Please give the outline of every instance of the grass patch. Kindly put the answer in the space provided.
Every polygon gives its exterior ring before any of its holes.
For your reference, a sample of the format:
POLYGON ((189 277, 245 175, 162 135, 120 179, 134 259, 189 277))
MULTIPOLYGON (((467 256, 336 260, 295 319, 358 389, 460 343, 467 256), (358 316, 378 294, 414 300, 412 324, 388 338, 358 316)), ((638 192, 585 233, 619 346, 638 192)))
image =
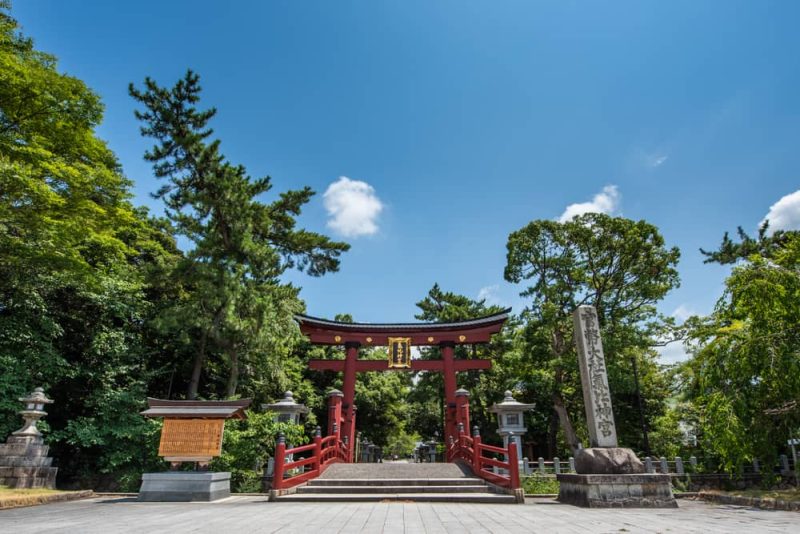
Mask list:
POLYGON ((525 477, 522 480, 522 484, 525 494, 533 495, 542 494, 555 494, 559 493, 559 484, 556 478, 538 475, 531 476, 525 477))
POLYGON ((0 486, 0 509, 4 509, 25 506, 29 506, 51 502, 72 499, 90 495, 91 492, 62 491, 51 489, 41 488, 19 489, 0 486))
POLYGON ((10 498, 14 497, 23 496, 46 495, 59 493, 63 493, 62 491, 53 489, 39 488, 22 489, 10 488, 6 486, 0 486, 0 499, 10 498))

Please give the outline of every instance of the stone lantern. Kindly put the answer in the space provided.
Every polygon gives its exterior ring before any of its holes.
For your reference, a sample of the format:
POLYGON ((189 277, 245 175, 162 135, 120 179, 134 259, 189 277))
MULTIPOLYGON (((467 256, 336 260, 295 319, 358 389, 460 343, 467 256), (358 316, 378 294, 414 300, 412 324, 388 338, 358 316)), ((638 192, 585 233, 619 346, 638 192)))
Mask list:
POLYGON ((498 415, 498 432, 503 439, 504 447, 508 447, 510 440, 512 440, 516 443, 518 455, 521 455, 522 447, 521 437, 527 430, 524 424, 523 413, 534 408, 534 404, 526 404, 520 403, 513 398, 511 391, 506 390, 505 397, 501 403, 493 404, 489 411, 498 415))
POLYGON ((36 425, 39 420, 47 414, 44 410, 44 405, 53 403, 54 401, 47 398, 43 391, 43 387, 33 389, 35 390, 26 397, 18 399, 25 404, 24 409, 18 413, 23 416, 24 422, 23 428, 12 433, 15 436, 21 436, 40 437, 41 434, 36 425))
POLYGON ((269 404, 262 404, 262 409, 275 412, 275 422, 290 422, 294 424, 299 424, 301 414, 305 414, 309 412, 309 408, 302 404, 295 402, 292 391, 286 391, 283 399, 275 403, 269 404))
POLYGON ((47 414, 44 410, 45 405, 53 403, 44 393, 42 388, 37 388, 26 397, 18 399, 25 406, 19 413, 25 421, 22 428, 12 433, 5 444, 0 444, 0 484, 14 488, 54 488, 57 468, 52 466, 53 458, 46 456, 50 448, 44 444, 42 436, 37 427, 37 422, 47 414))
MULTIPOLYGON (((303 404, 295 402, 292 391, 286 391, 282 400, 271 404, 262 404, 262 409, 275 413, 274 421, 280 423, 288 422, 295 424, 300 424, 300 415, 308 413, 310 409, 303 404)), ((268 462, 267 471, 271 474, 274 469, 274 458, 270 458, 268 462)), ((293 454, 287 454, 285 458, 286 463, 291 462, 295 459, 293 454)), ((291 448, 292 444, 287 444, 287 448, 291 448)))

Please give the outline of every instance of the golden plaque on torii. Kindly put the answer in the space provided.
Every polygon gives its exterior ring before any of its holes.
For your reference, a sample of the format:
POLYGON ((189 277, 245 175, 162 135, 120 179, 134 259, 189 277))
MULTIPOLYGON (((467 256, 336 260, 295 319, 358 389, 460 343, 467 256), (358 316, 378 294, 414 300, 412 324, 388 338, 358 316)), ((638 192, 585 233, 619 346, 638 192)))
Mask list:
POLYGON ((169 461, 174 469, 183 462, 196 462, 204 467, 212 458, 220 455, 225 421, 231 418, 245 419, 244 410, 251 404, 251 399, 231 401, 177 401, 148 398, 149 408, 141 414, 150 417, 164 417, 158 455, 169 461))
POLYGON ((411 338, 407 337, 388 337, 388 360, 389 368, 411 368, 411 338))

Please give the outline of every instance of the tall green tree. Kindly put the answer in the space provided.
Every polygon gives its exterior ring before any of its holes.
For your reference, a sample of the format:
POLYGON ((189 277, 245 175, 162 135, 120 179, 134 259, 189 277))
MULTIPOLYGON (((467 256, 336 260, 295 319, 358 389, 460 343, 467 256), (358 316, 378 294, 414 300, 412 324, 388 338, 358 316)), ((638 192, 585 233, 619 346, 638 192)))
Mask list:
POLYGON ((794 437, 800 428, 800 357, 797 350, 800 345, 800 231, 787 231, 768 235, 764 224, 755 240, 740 231, 741 242, 736 243, 725 237, 718 251, 704 252, 711 261, 735 265, 725 283, 725 291, 711 316, 697 319, 689 333, 693 356, 683 369, 689 397, 699 412, 698 429, 700 444, 724 469, 733 470, 757 457, 764 462, 776 459, 787 438, 794 437))
MULTIPOLYGON (((619 423, 619 415, 629 396, 624 394, 626 381, 614 379, 631 376, 634 364, 639 369, 655 365, 655 355, 646 349, 653 344, 658 325, 655 304, 680 282, 676 268, 679 257, 678 248, 668 248, 656 227, 648 223, 589 212, 564 223, 547 220, 537 220, 510 234, 507 245, 507 263, 504 277, 508 282, 528 284, 520 294, 530 302, 523 313, 526 329, 526 351, 533 367, 547 370, 548 378, 546 385, 566 442, 573 452, 581 443, 572 420, 583 412, 571 316, 576 307, 587 303, 596 307, 602 331, 611 388, 619 427, 630 426, 630 422, 619 423), (630 371, 622 371, 628 364, 630 371)), ((555 428, 551 434, 555 440, 555 428)))
MULTIPOLYGON (((183 319, 191 317, 189 325, 197 339, 196 354, 187 393, 190 399, 197 395, 201 375, 209 353, 221 356, 229 372, 223 394, 229 397, 236 395, 239 378, 244 367, 252 368, 259 355, 269 354, 275 334, 285 335, 293 313, 301 309, 296 289, 280 283, 279 276, 288 268, 296 267, 315 277, 338 269, 340 254, 350 247, 345 243, 331 241, 327 236, 296 228, 296 217, 314 193, 310 188, 283 192, 278 199, 266 204, 258 200, 272 189, 270 177, 251 179, 243 166, 230 163, 220 152, 220 140, 211 140, 214 131, 208 126, 217 111, 213 108, 202 110, 197 107, 201 91, 198 75, 190 71, 169 90, 146 78, 142 91, 130 84, 129 92, 144 108, 135 115, 143 123, 141 133, 157 142, 144 156, 153 163, 154 175, 167 181, 155 195, 164 200, 168 217, 179 233, 193 244, 175 273, 187 291, 184 299, 177 303, 172 315, 183 319), (273 328, 276 318, 281 326, 279 333, 273 328)), ((276 357, 267 363, 272 367, 280 368, 280 358, 276 357)))
POLYGON ((60 484, 97 474, 117 480, 127 472, 140 471, 150 457, 153 429, 138 414, 151 380, 157 380, 161 371, 148 360, 163 340, 148 330, 148 321, 159 300, 171 290, 159 285, 157 273, 173 264, 178 254, 168 226, 130 205, 129 181, 124 177, 114 155, 94 132, 104 112, 99 97, 80 80, 59 72, 56 58, 35 48, 32 40, 22 35, 9 12, 9 3, 0 2, 0 370, 0 436, 18 427, 16 398, 41 385, 55 401, 46 420, 53 452, 60 460, 60 484))

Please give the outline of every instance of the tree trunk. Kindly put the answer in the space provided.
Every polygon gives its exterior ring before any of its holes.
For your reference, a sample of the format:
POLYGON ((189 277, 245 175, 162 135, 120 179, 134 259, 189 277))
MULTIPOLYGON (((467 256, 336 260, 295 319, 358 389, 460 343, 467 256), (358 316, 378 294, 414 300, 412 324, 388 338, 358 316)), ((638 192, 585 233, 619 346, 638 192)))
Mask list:
POLYGON ((564 431, 565 438, 573 454, 573 456, 578 449, 580 443, 570 419, 563 399, 559 391, 553 393, 552 398, 554 406, 554 409, 558 415, 559 420, 564 431))
POLYGON ((197 397, 197 393, 199 386, 200 377, 206 357, 206 349, 208 333, 208 330, 204 330, 200 342, 198 353, 195 357, 191 379, 188 387, 187 396, 188 400, 193 400, 197 397))
POLYGON ((547 450, 547 458, 554 458, 557 454, 557 436, 559 424, 558 416, 554 409, 550 416, 548 437, 547 450))
MULTIPOLYGON (((555 382, 555 389, 552 394, 552 399, 554 408, 564 432, 565 439, 573 455, 574 455, 580 444, 566 408, 560 389, 565 379, 564 375, 564 371, 559 365, 556 369, 554 378, 555 382)), ((557 328, 553 332, 551 340, 551 350, 554 357, 559 359, 563 357, 567 349, 567 338, 565 332, 557 328)))
POLYGON ((212 332, 218 328, 222 319, 222 315, 227 302, 223 302, 217 309, 214 314, 211 326, 204 330, 201 338, 199 350, 194 362, 193 370, 187 393, 188 399, 192 400, 196 398, 199 387, 199 382, 202 369, 206 359, 207 341, 212 332))
POLYGON ((230 372, 227 385, 226 397, 231 398, 236 394, 236 390, 238 385, 239 371, 238 353, 235 348, 229 351, 230 372))

